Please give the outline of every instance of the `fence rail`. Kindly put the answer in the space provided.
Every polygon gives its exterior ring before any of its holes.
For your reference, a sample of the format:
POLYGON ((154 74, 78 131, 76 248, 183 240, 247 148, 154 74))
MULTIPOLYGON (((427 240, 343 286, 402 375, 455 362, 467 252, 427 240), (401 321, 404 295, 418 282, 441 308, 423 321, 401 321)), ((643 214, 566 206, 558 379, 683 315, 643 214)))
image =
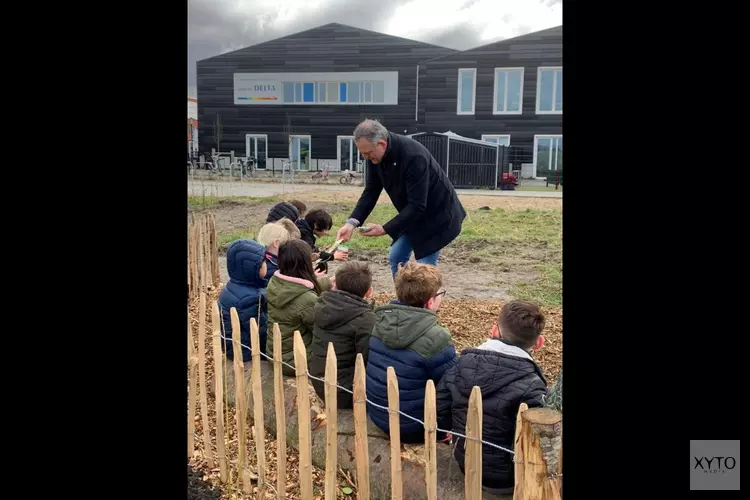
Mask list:
POLYGON ((469 403, 465 433, 437 428, 435 385, 431 379, 426 385, 424 422, 399 410, 399 390, 395 370, 389 366, 387 372, 388 408, 377 405, 366 398, 365 364, 361 354, 357 354, 353 388, 338 386, 335 348, 329 342, 324 380, 313 376, 307 370, 306 348, 299 332, 294 332, 294 366, 281 361, 281 336, 278 324, 269 325, 273 331, 273 359, 260 351, 259 327, 254 317, 250 319, 250 347, 241 343, 239 316, 235 307, 231 309, 231 339, 222 333, 223 326, 217 301, 211 303, 211 324, 206 326, 207 277, 211 276, 212 258, 203 258, 206 244, 197 244, 196 238, 203 242, 215 241, 215 228, 209 215, 208 222, 198 222, 195 226, 201 228, 207 225, 208 230, 191 229, 190 248, 195 248, 197 273, 188 272, 198 285, 198 350, 188 311, 188 459, 196 454, 196 406, 200 406, 204 457, 209 467, 215 468, 214 449, 218 460, 221 483, 234 481, 248 495, 253 493, 252 476, 247 463, 248 403, 252 400, 255 431, 255 453, 257 460, 257 498, 264 498, 266 487, 274 488, 277 500, 286 498, 286 428, 282 365, 295 369, 297 395, 300 499, 313 500, 311 423, 309 394, 310 378, 325 382, 326 451, 325 464, 325 499, 336 499, 338 487, 337 481, 338 425, 337 389, 353 393, 354 413, 356 488, 358 499, 370 499, 370 464, 366 404, 388 410, 390 423, 391 499, 403 499, 399 422, 401 417, 419 422, 425 430, 425 491, 428 500, 437 500, 438 471, 436 432, 448 432, 465 439, 466 453, 464 494, 466 500, 482 499, 482 446, 491 446, 514 455, 516 483, 513 500, 556 500, 561 498, 562 454, 561 413, 545 408, 526 409, 523 404, 518 412, 514 450, 482 440, 482 396, 479 387, 473 387, 469 403), (263 388, 261 382, 261 357, 272 362, 278 454, 276 488, 267 481, 264 439, 263 388), (224 411, 226 403, 224 397, 227 363, 223 363, 222 340, 233 342, 235 356, 233 362, 236 417, 236 439, 239 453, 235 474, 230 474, 230 464, 227 459, 228 438, 224 411), (208 405, 206 353, 207 346, 205 331, 211 332, 211 346, 214 361, 215 443, 211 438, 208 405), (245 390, 245 369, 241 354, 243 347, 252 349, 250 392, 245 390))

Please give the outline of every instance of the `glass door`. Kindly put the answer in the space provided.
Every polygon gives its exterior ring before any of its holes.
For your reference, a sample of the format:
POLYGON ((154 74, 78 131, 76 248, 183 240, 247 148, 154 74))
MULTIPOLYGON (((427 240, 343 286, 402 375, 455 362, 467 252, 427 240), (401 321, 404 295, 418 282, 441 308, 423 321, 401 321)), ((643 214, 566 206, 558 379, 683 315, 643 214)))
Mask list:
POLYGON ((551 172, 562 171, 563 167, 563 158, 562 135, 536 135, 534 141, 534 164, 535 176, 548 176, 551 172))
POLYGON ((362 168, 360 165, 362 165, 363 158, 357 149, 352 136, 338 136, 338 146, 337 157, 341 172, 348 169, 353 171, 360 172, 362 168))
POLYGON ((262 170, 266 169, 267 161, 267 146, 268 144, 267 135, 263 134, 246 134, 246 155, 248 158, 252 157, 256 159, 256 163, 255 168, 262 170))
POLYGON ((290 138, 290 146, 289 157, 295 170, 303 170, 307 171, 310 169, 311 155, 311 136, 307 135, 292 135, 290 138))

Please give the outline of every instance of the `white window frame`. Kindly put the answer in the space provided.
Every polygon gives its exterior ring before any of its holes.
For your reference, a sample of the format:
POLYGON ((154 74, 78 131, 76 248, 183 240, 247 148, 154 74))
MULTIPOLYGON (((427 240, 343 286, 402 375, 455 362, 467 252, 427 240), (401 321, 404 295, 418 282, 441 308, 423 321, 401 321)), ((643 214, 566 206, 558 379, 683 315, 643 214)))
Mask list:
POLYGON ((459 68, 458 71, 457 96, 457 115, 475 115, 476 95, 477 73, 477 68, 459 68), (472 102, 471 111, 461 111, 462 80, 461 76, 462 72, 466 72, 468 71, 473 73, 473 79, 472 102))
POLYGON ((297 161, 292 166, 296 166, 296 171, 308 171, 308 169, 302 169, 301 166, 300 158, 292 158, 292 146, 294 138, 307 138, 309 143, 309 152, 310 164, 312 167, 312 144, 311 135, 299 134, 290 134, 289 138, 288 153, 288 157, 290 161, 297 161))
POLYGON ((356 164, 359 159, 364 160, 358 150, 354 141, 354 135, 338 135, 336 144, 337 152, 337 162, 339 170, 342 170, 341 155, 341 151, 340 146, 341 140, 346 139, 351 140, 352 146, 352 152, 357 152, 354 154, 355 158, 350 158, 355 172, 356 170, 356 164))
MULTIPOLYGON (((246 158, 250 159, 251 154, 251 150, 250 146, 251 142, 251 139, 258 138, 265 138, 265 153, 266 163, 267 165, 269 160, 268 155, 268 134, 246 134, 246 158)), ((257 165, 254 167, 260 170, 264 170, 266 168, 260 169, 257 165)))
POLYGON ((540 139, 552 139, 557 138, 562 140, 564 134, 538 134, 534 136, 533 151, 533 177, 536 178, 537 176, 537 163, 538 141, 540 139))
MULTIPOLYGON (((502 67, 494 69, 493 90, 493 115, 521 115, 523 112, 524 77, 525 69, 524 67, 502 67), (498 74, 506 72, 517 72, 518 70, 521 73, 520 80, 519 111, 498 111, 498 97, 497 92, 498 74)), ((508 95, 507 76, 506 74, 505 91, 505 95, 502 96, 505 104, 504 108, 507 108, 508 95)))
POLYGON ((508 140, 508 145, 510 145, 511 135, 509 134, 482 134, 481 139, 482 141, 486 141, 487 138, 507 138, 508 140))
POLYGON ((543 71, 552 71, 554 75, 552 89, 553 92, 552 97, 552 103, 554 108, 556 102, 555 95, 557 91, 557 70, 562 73, 563 67, 561 66, 543 66, 537 68, 537 78, 536 101, 536 114, 541 115, 563 115, 563 110, 540 111, 541 93, 541 76, 543 71))

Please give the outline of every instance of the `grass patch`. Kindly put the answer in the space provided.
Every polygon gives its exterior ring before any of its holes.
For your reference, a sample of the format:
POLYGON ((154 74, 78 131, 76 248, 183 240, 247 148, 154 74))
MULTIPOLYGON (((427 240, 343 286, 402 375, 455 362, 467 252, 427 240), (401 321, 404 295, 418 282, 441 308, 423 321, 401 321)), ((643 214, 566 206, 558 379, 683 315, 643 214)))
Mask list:
MULTIPOLYGON (((513 269, 535 270, 537 276, 530 281, 515 284, 508 292, 514 297, 525 300, 531 300, 545 306, 556 307, 562 306, 562 215, 560 210, 541 210, 537 209, 513 210, 497 208, 492 210, 469 210, 460 235, 451 246, 453 253, 461 258, 480 257, 482 264, 513 269)), ((279 201, 281 197, 214 197, 190 196, 188 205, 195 208, 214 207, 235 203, 251 206, 279 201)), ((347 245, 353 251, 374 251, 385 256, 390 248, 391 240, 388 236, 368 238, 357 233, 347 245)), ((317 239, 318 246, 327 247, 334 242, 336 232, 350 214, 354 203, 343 203, 338 211, 332 212, 333 226, 328 235, 317 239)), ((218 233, 219 248, 224 251, 233 240, 244 238, 254 239, 260 226, 227 233, 218 233)), ((393 206, 387 203, 377 205, 367 222, 383 224, 398 214, 393 206)))
MULTIPOLYGON (((557 251, 561 248, 561 233, 562 216, 561 211, 528 209, 522 211, 499 209, 485 211, 473 210, 468 212, 461 233, 455 241, 464 243, 482 240, 490 244, 489 246, 501 247, 503 243, 525 244, 557 251)), ((350 248, 374 250, 390 248, 391 241, 388 236, 368 238, 357 234, 349 244, 350 248)), ((335 231, 345 222, 351 210, 346 210, 332 215, 333 227, 328 236, 318 239, 319 245, 326 246, 335 242, 335 231)), ((383 224, 397 214, 395 208, 387 204, 381 204, 374 209, 368 221, 383 224)), ((492 248, 486 250, 492 252, 492 248)))
POLYGON ((524 282, 518 283, 511 289, 510 294, 520 300, 527 300, 536 302, 549 307, 562 307, 562 267, 558 264, 545 264, 536 266, 539 276, 531 282, 524 282))

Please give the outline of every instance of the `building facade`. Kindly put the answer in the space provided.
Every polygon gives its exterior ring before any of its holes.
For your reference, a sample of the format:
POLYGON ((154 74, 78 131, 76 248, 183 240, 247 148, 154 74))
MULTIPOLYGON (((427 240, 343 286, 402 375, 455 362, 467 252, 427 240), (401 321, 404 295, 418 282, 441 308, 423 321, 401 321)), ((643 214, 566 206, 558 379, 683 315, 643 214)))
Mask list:
POLYGON ((523 165, 521 174, 523 178, 547 177, 562 169, 562 26, 553 28, 424 61, 419 64, 417 127, 426 132, 443 132, 449 130, 461 136, 512 146, 519 156, 514 161, 523 165))
POLYGON ((377 118, 392 132, 404 134, 451 131, 462 136, 507 145, 518 152, 516 162, 522 164, 522 177, 543 177, 562 168, 562 26, 467 50, 459 51, 334 23, 203 60, 197 62, 198 119, 201 124, 199 152, 210 156, 211 150, 256 158, 259 169, 291 167, 300 170, 358 168, 359 158, 351 136, 356 123, 365 118, 377 118))
POLYGON ((417 62, 455 52, 455 50, 333 23, 197 62, 198 116, 201 125, 200 152, 209 156, 213 147, 224 154, 234 150, 236 155, 255 157, 257 168, 281 168, 282 162, 288 161, 298 170, 356 168, 360 158, 352 140, 353 130, 362 118, 376 118, 397 133, 414 133, 415 125, 417 62))
POLYGON ((197 99, 188 97, 188 102, 188 138, 187 136, 188 144, 188 157, 192 158, 197 154, 199 149, 198 136, 198 110, 197 99))

